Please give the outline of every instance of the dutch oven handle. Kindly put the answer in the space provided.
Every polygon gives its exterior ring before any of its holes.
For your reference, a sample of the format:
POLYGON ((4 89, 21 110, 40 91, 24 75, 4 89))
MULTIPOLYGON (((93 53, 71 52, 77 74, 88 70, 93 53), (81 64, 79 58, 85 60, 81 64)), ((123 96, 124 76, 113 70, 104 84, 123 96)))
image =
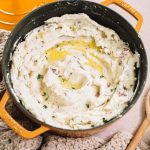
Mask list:
POLYGON ((9 99, 9 97, 10 97, 8 92, 6 91, 1 101, 0 102, 0 118, 13 130, 19 135, 23 137, 23 138, 30 139, 35 137, 51 129, 47 127, 42 125, 42 126, 38 128, 33 131, 30 131, 21 126, 21 125, 12 118, 6 110, 6 104, 9 99))
MULTIPOLYGON (((6 89, 5 93, 2 98, 0 102, 0 118, 13 130, 19 135, 23 137, 23 138, 30 139, 35 137, 41 134, 46 132, 47 131, 52 130, 49 127, 41 125, 41 126, 33 131, 30 131, 21 126, 18 122, 14 120, 8 112, 7 113, 5 106, 6 108, 6 104, 10 97, 8 92, 6 89)), ((50 2, 54 2, 58 0, 42 0, 41 5, 43 5, 50 2)))
POLYGON ((115 4, 122 8, 131 14, 137 21, 137 23, 135 28, 137 32, 139 32, 143 22, 143 18, 141 14, 131 6, 122 0, 104 0, 101 4, 105 6, 107 6, 111 4, 115 4))

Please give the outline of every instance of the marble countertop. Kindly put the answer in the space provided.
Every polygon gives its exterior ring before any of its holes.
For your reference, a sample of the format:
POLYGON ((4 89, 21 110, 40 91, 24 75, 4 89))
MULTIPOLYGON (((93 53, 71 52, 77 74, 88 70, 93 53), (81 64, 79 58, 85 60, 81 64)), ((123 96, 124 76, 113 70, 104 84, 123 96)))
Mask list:
MULTIPOLYGON (((135 133, 141 123, 144 118, 145 114, 145 106, 144 108, 145 97, 147 93, 148 89, 150 89, 150 58, 149 60, 150 54, 150 38, 149 40, 150 32, 150 16, 149 18, 150 11, 149 6, 150 8, 150 1, 146 0, 125 0, 125 1, 142 14, 144 20, 143 23, 142 27, 139 33, 139 34, 141 37, 145 47, 149 61, 148 73, 146 85, 139 99, 132 109, 124 116, 119 120, 110 126, 100 132, 98 135, 99 136, 103 138, 108 138, 118 131, 127 131, 133 134, 135 133)), ((136 25, 136 20, 129 14, 125 11, 119 7, 113 4, 107 7, 111 8, 120 14, 126 19, 134 26, 136 25)), ((143 139, 146 143, 150 145, 150 129, 149 127, 145 134, 143 139)), ((91 1, 100 3, 103 0, 91 0, 91 1)))

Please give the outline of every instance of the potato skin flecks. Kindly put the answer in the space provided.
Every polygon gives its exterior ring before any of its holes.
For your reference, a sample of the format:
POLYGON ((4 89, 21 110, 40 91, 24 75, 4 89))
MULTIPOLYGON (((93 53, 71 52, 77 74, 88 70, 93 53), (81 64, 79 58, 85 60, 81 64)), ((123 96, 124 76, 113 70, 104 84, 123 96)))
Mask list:
POLYGON ((122 112, 125 108, 133 95, 133 89, 136 80, 135 75, 135 65, 139 63, 139 54, 137 53, 133 54, 127 44, 123 42, 117 34, 112 30, 101 25, 100 25, 91 19, 85 14, 81 13, 82 14, 67 14, 60 17, 55 17, 45 21, 45 24, 36 28, 27 34, 26 39, 17 45, 17 49, 14 53, 12 59, 11 75, 14 91, 26 109, 30 111, 39 120, 47 123, 47 124, 61 128, 70 129, 85 129, 92 128, 105 123, 122 112))

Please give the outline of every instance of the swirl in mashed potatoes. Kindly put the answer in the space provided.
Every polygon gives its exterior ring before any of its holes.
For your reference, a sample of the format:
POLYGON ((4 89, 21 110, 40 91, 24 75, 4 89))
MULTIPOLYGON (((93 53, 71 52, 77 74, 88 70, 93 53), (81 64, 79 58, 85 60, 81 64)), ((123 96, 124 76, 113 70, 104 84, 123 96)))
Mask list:
POLYGON ((86 129, 100 125, 101 125, 118 115, 128 106, 129 101, 130 101, 134 91, 135 79, 135 67, 138 67, 139 54, 135 53, 132 53, 128 45, 122 41, 114 31, 98 24, 92 20, 85 14, 67 14, 60 17, 55 17, 48 20, 42 25, 28 33, 24 41, 20 42, 17 46, 12 58, 11 74, 11 78, 14 90, 14 91, 26 109, 30 111, 36 118, 50 125, 57 127, 68 129, 86 129))

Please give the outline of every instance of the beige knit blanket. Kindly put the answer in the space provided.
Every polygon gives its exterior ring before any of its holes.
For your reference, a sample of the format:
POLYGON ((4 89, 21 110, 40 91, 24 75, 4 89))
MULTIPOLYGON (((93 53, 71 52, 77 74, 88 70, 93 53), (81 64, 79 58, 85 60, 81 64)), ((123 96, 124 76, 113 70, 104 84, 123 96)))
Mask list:
MULTIPOLYGON (((125 150, 132 137, 133 136, 129 133, 125 132, 119 132, 116 134, 110 139, 106 141, 106 140, 96 136, 94 136, 83 138, 67 138, 54 135, 47 133, 33 139, 27 140, 22 138, 15 133, 0 119, 0 150, 125 150)), ((10 100, 6 107, 10 114, 20 123, 26 128, 28 129, 32 129, 36 128, 37 125, 24 116, 13 104, 11 100, 10 100)), ((4 45, 8 37, 10 32, 3 30, 0 29, 0 71, 1 69, 1 62, 4 45)), ((2 74, 0 72, 0 98, 1 98, 5 89, 4 82, 2 78, 2 74)), ((137 148, 137 150, 150 150, 150 147, 143 142, 141 142, 137 148)))

